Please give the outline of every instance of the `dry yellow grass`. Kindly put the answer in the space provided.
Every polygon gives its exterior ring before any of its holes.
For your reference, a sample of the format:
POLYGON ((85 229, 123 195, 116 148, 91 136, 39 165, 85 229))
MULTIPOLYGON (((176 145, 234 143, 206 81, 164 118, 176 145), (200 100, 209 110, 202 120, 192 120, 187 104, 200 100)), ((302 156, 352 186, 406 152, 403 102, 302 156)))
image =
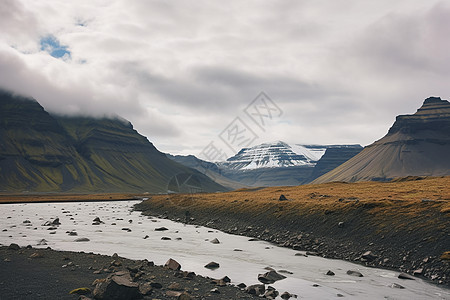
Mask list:
POLYGON ((423 213, 432 208, 443 213, 450 213, 450 177, 444 177, 398 182, 387 182, 331 183, 290 187, 272 187, 260 189, 241 189, 236 191, 224 193, 195 194, 157 195, 152 196, 151 202, 163 204, 167 206, 188 207, 193 206, 208 209, 223 209, 254 212, 270 209, 277 209, 281 206, 284 212, 288 211, 293 214, 315 213, 324 211, 345 210, 356 205, 370 208, 373 214, 389 214, 394 212, 391 208, 396 207, 395 213, 404 213, 411 215, 423 213), (290 201, 277 201, 281 193, 290 201))

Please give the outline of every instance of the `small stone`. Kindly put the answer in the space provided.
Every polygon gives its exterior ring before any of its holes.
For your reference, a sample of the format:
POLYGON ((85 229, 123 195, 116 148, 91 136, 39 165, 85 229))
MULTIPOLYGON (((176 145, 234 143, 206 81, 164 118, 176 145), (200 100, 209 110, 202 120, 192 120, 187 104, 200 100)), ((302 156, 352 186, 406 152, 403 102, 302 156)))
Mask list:
POLYGON ((220 244, 220 241, 216 238, 215 238, 209 242, 213 243, 211 244, 220 244))
POLYGON ((349 270, 347 272, 348 275, 358 277, 363 277, 363 276, 359 271, 349 270))
POLYGON ((399 279, 414 280, 416 279, 412 276, 406 273, 400 273, 398 276, 399 279))
POLYGON ((162 284, 157 282, 151 282, 150 284, 152 288, 160 289, 162 288, 162 284))
POLYGON ((424 270, 422 269, 424 268, 419 268, 421 269, 417 269, 413 271, 413 275, 416 276, 422 275, 424 270))
POLYGON ((161 240, 171 240, 171 238, 169 237, 161 237, 161 240))
POLYGON ((211 262, 209 263, 203 267, 210 269, 216 269, 220 267, 219 263, 215 262, 211 262))
POLYGON ((18 244, 12 243, 8 246, 8 250, 20 250, 20 246, 18 244))
POLYGON ((179 283, 175 282, 171 283, 168 287, 168 289, 173 290, 179 291, 183 290, 183 289, 179 283))
POLYGON ((366 251, 366 252, 362 254, 361 258, 362 258, 368 261, 371 261, 377 258, 378 257, 371 252, 372 251, 366 251))
POLYGON ((405 287, 403 287, 403 286, 396 283, 392 283, 394 284, 389 285, 389 287, 394 288, 401 289, 405 289, 405 287))
POLYGON ((220 292, 218 288, 214 288, 210 290, 210 292, 216 294, 220 294, 220 292))
POLYGON ((74 241, 76 242, 87 242, 91 241, 87 238, 79 238, 74 241))
POLYGON ((36 252, 32 253, 29 257, 30 258, 43 258, 43 255, 41 253, 36 252))
POLYGON ((166 231, 169 229, 165 227, 159 227, 154 229, 156 230, 154 231, 166 231))
POLYGON ((171 297, 178 297, 182 294, 180 293, 182 292, 169 290, 165 292, 166 296, 171 297))
POLYGON ((284 196, 286 195, 281 194, 279 198, 279 201, 284 201, 289 200, 284 196))
POLYGON ((259 296, 264 294, 265 292, 265 285, 263 284, 257 284, 249 286, 246 288, 246 292, 253 295, 259 296))
POLYGON ((147 283, 143 283, 139 285, 139 290, 142 295, 149 295, 151 293, 152 289, 152 287, 150 283, 146 282, 147 283))
POLYGON ((335 274, 333 271, 329 270, 328 270, 326 274, 326 275, 330 276, 334 276, 335 274))

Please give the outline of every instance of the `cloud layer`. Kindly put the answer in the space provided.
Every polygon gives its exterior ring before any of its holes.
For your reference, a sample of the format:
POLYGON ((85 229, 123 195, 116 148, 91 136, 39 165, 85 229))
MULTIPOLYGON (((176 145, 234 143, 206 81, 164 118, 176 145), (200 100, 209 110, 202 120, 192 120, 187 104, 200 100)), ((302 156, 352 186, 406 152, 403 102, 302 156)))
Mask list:
POLYGON ((213 140, 228 156, 233 155, 220 140, 218 135, 238 116, 254 130, 258 137, 254 144, 277 139, 292 143, 358 143, 366 145, 383 136, 398 114, 414 113, 426 97, 433 95, 448 98, 448 81, 450 70, 450 5, 443 1, 362 1, 353 0, 331 1, 188 1, 109 1, 5 0, 0 3, 0 87, 35 98, 48 110, 59 114, 119 115, 131 121, 139 132, 149 138, 161 151, 196 155, 213 140), (265 91, 284 113, 271 121, 262 131, 242 112, 261 91, 265 91), (54 37, 54 43, 71 54, 56 58, 48 48, 42 47, 42 39, 54 37))

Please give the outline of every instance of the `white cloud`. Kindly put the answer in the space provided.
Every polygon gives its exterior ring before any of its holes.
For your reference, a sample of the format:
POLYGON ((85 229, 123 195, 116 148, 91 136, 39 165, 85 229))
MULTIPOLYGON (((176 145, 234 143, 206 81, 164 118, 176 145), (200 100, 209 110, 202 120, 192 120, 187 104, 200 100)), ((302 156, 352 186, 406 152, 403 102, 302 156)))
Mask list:
POLYGON ((414 113, 425 97, 432 95, 447 97, 448 91, 450 6, 444 2, 423 0, 417 1, 358 1, 354 0, 332 1, 230 1, 226 3, 217 1, 120 1, 4 0, 0 5, 0 87, 33 96, 49 111, 68 114, 109 115, 117 114, 131 121, 136 129, 163 151, 197 154, 225 128, 262 91, 267 92, 285 113, 263 132, 258 132, 259 138, 256 143, 279 139, 299 143, 355 143, 368 144, 384 135, 399 113, 414 113), (70 58, 56 59, 40 49, 40 39, 46 36, 53 36, 70 51, 70 58))

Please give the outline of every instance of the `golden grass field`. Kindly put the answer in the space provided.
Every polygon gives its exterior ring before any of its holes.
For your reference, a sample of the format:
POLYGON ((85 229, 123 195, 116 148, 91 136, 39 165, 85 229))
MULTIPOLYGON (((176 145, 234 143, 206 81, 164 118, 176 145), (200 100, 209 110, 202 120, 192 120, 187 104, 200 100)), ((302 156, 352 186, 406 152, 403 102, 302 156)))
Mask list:
POLYGON ((394 213, 393 206, 396 213, 403 213, 412 215, 425 212, 431 208, 445 214, 450 213, 450 176, 435 178, 426 178, 419 180, 409 180, 393 182, 371 182, 345 183, 339 182, 320 184, 314 184, 290 187, 271 187, 260 189, 242 189, 226 193, 155 195, 150 200, 153 204, 160 203, 169 206, 168 202, 175 206, 184 207, 194 207, 214 209, 224 209, 254 212, 272 208, 281 205, 285 208, 279 213, 289 212, 304 214, 305 212, 314 213, 333 210, 345 210, 356 205, 370 207, 373 213, 389 214, 394 213), (282 193, 289 201, 277 201, 282 193))

